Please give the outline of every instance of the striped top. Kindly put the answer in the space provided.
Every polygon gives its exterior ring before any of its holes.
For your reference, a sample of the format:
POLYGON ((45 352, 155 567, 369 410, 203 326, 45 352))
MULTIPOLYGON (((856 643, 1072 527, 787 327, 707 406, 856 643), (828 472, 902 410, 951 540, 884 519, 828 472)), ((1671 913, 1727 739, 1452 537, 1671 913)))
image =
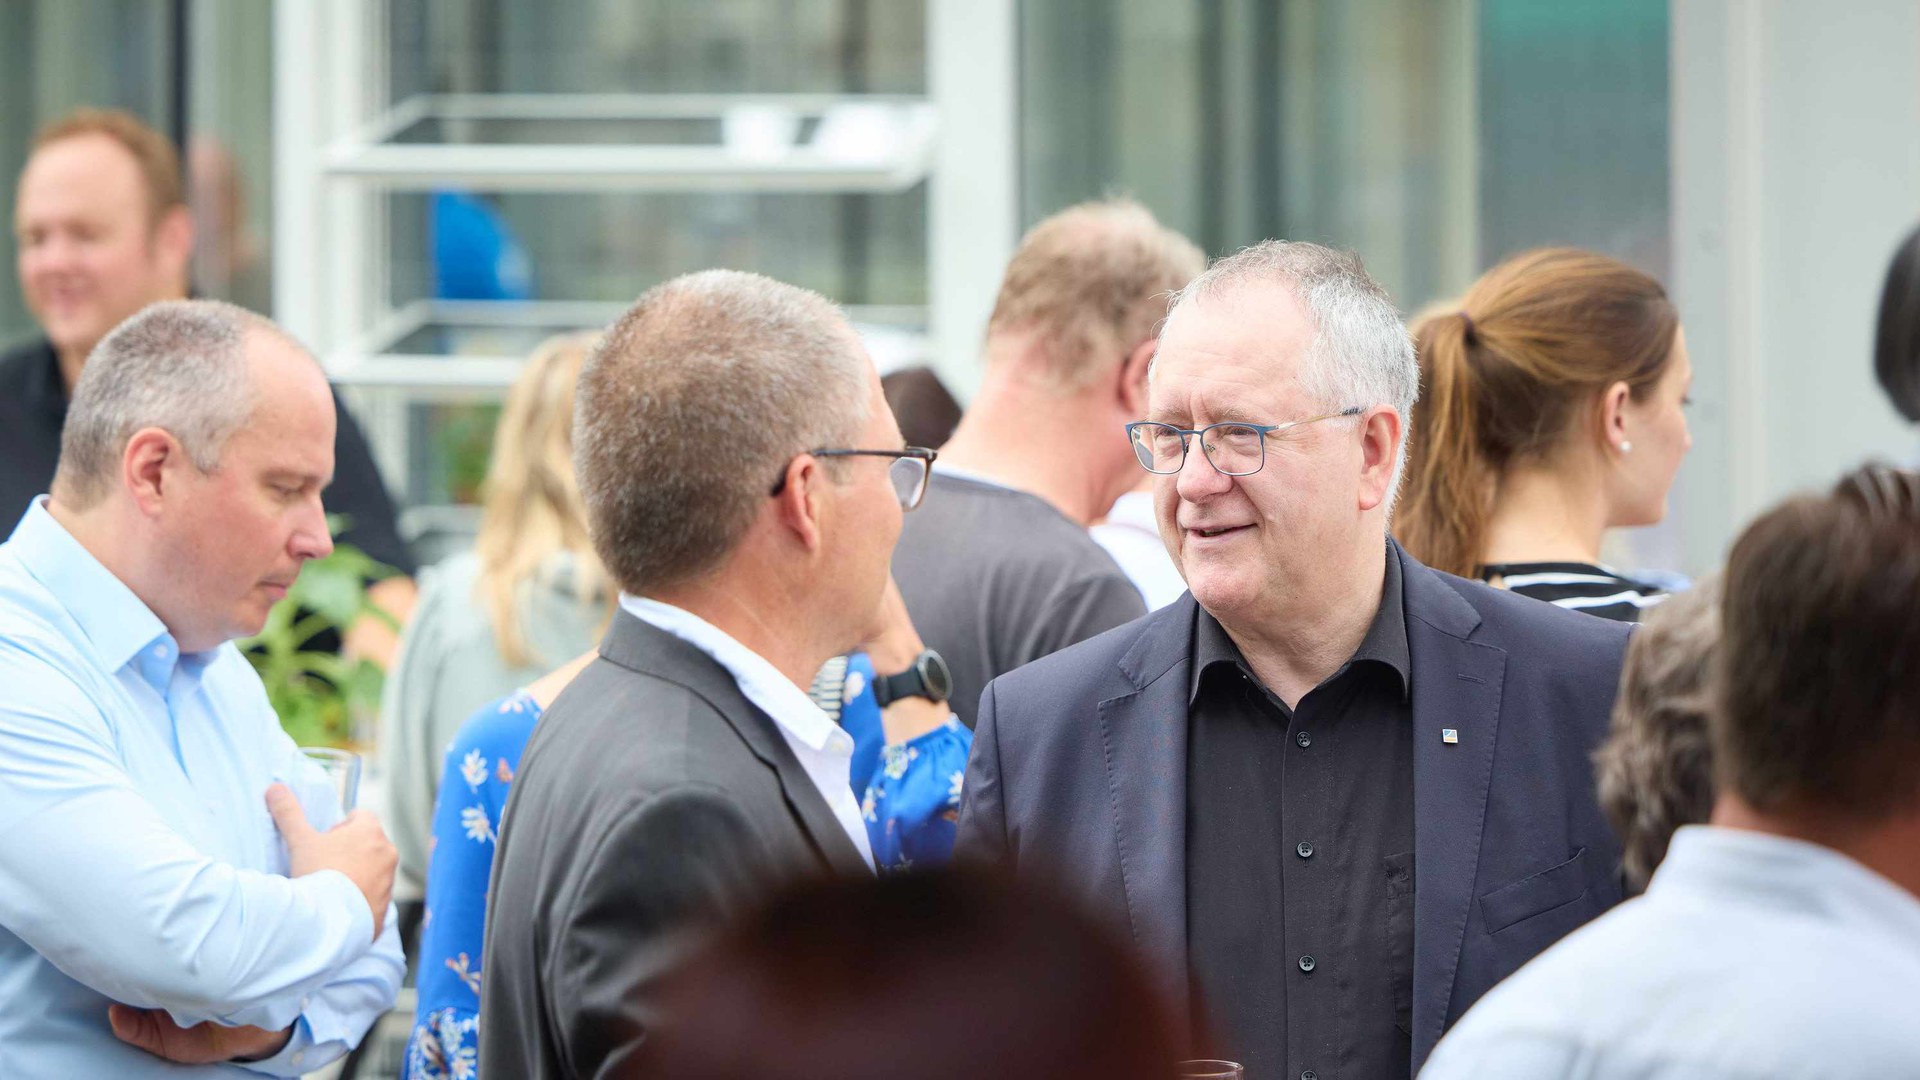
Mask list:
POLYGON ((1662 602, 1669 594, 1659 587, 1629 578, 1607 566, 1574 562, 1531 562, 1487 565, 1480 570, 1479 578, 1489 584, 1573 610, 1619 621, 1638 622, 1646 610, 1662 602))

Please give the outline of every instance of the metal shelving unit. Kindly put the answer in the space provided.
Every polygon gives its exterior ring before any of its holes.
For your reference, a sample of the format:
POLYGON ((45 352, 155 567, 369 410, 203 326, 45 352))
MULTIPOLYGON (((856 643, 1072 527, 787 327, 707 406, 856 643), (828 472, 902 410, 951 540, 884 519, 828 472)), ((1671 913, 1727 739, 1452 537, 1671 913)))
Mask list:
POLYGON ((495 400, 512 381, 528 348, 549 333, 604 324, 621 306, 566 302, 426 301, 392 304, 387 194, 456 188, 477 192, 598 192, 888 195, 927 188, 929 306, 924 309, 855 309, 850 312, 882 365, 931 361, 960 394, 971 392, 973 353, 1017 226, 1013 133, 1014 0, 928 0, 928 96, 838 94, 416 94, 395 100, 388 91, 385 0, 277 0, 275 11, 275 314, 282 323, 316 350, 353 405, 402 504, 419 505, 406 483, 410 404, 495 400))

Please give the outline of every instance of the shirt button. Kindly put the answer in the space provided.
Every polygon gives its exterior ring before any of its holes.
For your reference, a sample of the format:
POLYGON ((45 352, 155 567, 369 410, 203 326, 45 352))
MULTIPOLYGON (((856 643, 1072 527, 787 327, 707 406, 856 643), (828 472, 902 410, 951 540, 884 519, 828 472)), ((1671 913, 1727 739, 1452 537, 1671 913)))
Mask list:
POLYGON ((297 1051, 289 1057, 289 1062, 296 1067, 302 1065, 304 1058, 304 1051, 297 1051))
POLYGON ((1317 1074, 1312 1070, 1304 1070, 1301 1074, 1301 1080, 1317 1080, 1317 1074))
POLYGON ((167 648, 163 645, 155 645, 152 655, 157 658, 164 659, 167 655, 167 648))
POLYGON ((1311 745, 1311 737, 1309 733, 1303 730, 1296 734, 1296 742, 1299 747, 1305 748, 1311 745))
POLYGON ((300 1000, 299 1005, 300 1010, 303 1014, 309 1008, 310 1000, 310 996, 303 996, 300 1000))
POLYGON ((1298 961, 1298 966, 1302 972, 1309 972, 1313 971, 1316 965, 1315 959, 1310 955, 1302 955, 1298 961))
POLYGON ((1303 859, 1312 857, 1314 850, 1312 843, 1302 841, 1296 847, 1297 854, 1303 859))

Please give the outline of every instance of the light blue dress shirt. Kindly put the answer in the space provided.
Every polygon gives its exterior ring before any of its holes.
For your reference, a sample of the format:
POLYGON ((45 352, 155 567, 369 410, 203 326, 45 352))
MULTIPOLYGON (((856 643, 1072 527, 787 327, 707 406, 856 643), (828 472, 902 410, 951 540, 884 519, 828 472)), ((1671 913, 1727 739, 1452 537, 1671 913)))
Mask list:
POLYGON ((1420 1080, 1574 1077, 1590 1080, 1757 1080, 1768 1077, 1820 1077, 1824 1080, 1870 1080, 1920 1076, 1920 899, 1838 852, 1813 844, 1755 832, 1692 825, 1678 832, 1646 895, 1621 905, 1540 955, 1476 1004, 1435 1050, 1420 1080))
POLYGON ((52 518, 38 499, 0 550, 0 1078, 296 1076, 343 1054, 393 1002, 404 967, 391 908, 376 943, 371 913, 357 886, 336 870, 288 879, 288 854, 263 801, 271 782, 289 782, 316 828, 329 828, 341 815, 330 787, 281 729, 255 673, 234 645, 182 656, 160 619, 52 518), (295 1025, 290 1043, 275 1058, 247 1065, 175 1066, 116 1040, 107 1021, 112 1002, 168 1010, 183 1026, 209 1020, 276 1030, 295 1025))

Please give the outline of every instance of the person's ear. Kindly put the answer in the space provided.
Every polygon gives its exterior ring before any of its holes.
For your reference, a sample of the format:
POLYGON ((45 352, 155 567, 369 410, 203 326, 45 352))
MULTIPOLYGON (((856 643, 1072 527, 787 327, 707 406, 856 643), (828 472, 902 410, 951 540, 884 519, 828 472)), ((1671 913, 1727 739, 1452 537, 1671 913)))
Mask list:
POLYGON ((1117 392, 1120 411, 1131 419, 1145 418, 1147 409, 1149 372, 1157 346, 1156 339, 1149 337, 1136 344, 1120 366, 1117 392))
POLYGON ((821 516, 825 486, 830 483, 820 460, 810 454, 801 454, 789 461, 780 492, 774 496, 776 518, 781 528, 809 552, 819 551, 824 541, 821 516))
POLYGON ((155 426, 138 430, 129 440, 122 455, 120 480, 142 514, 148 517, 158 517, 169 498, 178 499, 179 468, 193 466, 180 443, 171 433, 155 426))
POLYGON ((154 249, 158 260, 167 273, 177 278, 184 290, 188 279, 193 251, 194 231, 191 215, 185 206, 175 206, 163 213, 154 230, 154 249))
POLYGON ((1360 421, 1363 458, 1360 479, 1359 509, 1368 512, 1391 498, 1395 467, 1403 436, 1402 419, 1397 410, 1389 407, 1381 407, 1362 414, 1360 421))
POLYGON ((1632 448, 1627 429, 1626 411, 1631 398, 1631 389, 1626 382, 1615 382, 1601 394, 1599 413, 1601 440, 1606 450, 1614 454, 1624 454, 1630 452, 1632 448))

